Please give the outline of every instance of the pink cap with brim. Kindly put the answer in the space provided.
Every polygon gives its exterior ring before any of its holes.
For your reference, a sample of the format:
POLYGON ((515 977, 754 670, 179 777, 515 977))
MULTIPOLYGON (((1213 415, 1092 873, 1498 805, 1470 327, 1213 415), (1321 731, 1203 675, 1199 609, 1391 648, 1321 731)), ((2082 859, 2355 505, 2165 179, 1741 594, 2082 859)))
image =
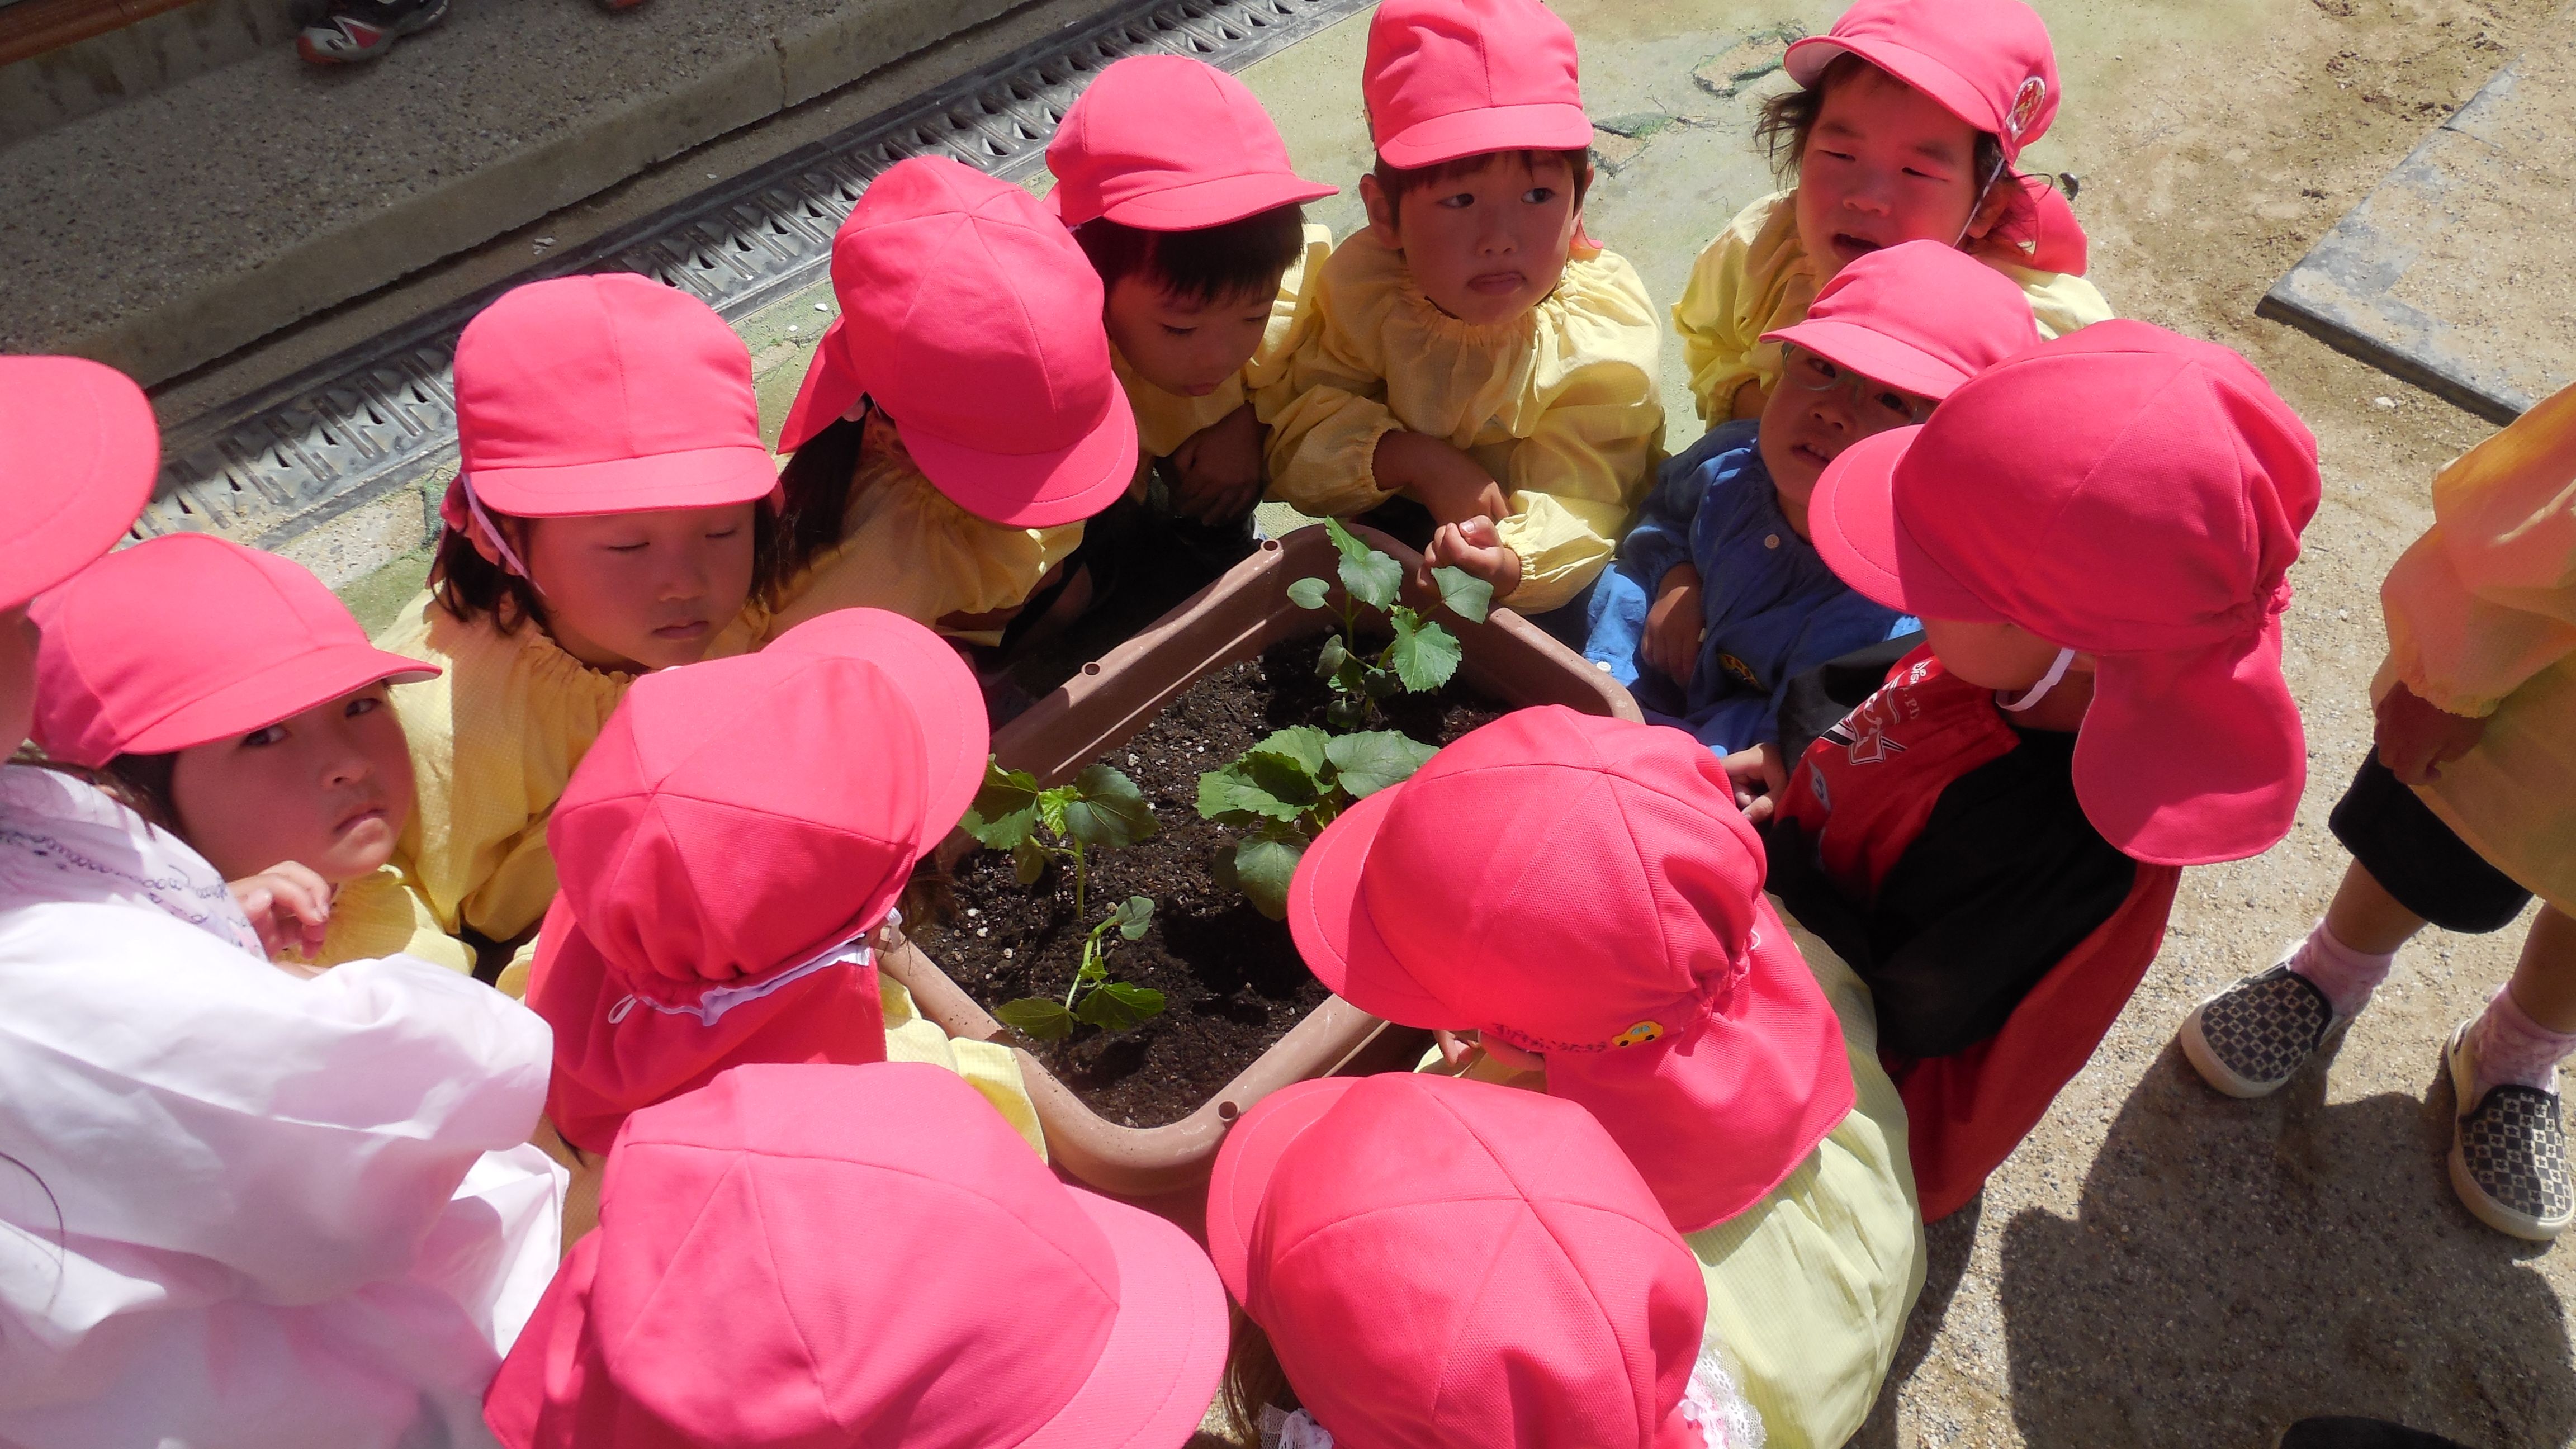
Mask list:
POLYGON ((1809 511, 1816 545, 1829 566, 1859 593, 1920 618, 2008 623, 2096 658, 2095 691, 2074 751, 2074 785, 2089 821, 2121 851, 2149 864, 2198 865, 2255 856, 2287 834, 2304 784, 2306 752, 2299 714, 2280 672, 2280 617, 2291 599, 2286 574, 2321 494, 2313 435, 2253 367, 2234 352, 2134 321, 2110 320, 2030 350, 1963 385, 1923 427, 1897 429, 1854 443, 1824 471, 1809 511))
POLYGON ((783 1445, 1010 1445, 1020 1449, 1180 1449, 1196 1430, 1221 1378, 1229 1339, 1224 1292, 1208 1259, 1179 1229, 1145 1212, 1063 1185, 973 1087, 940 1066, 882 1063, 736 1066, 701 1089, 631 1115, 608 1152, 597 1228, 575 1246, 501 1366, 483 1402, 486 1424, 509 1449, 755 1449, 783 1445))
POLYGON ((831 275, 842 313, 825 331, 782 432, 781 448, 793 452, 868 396, 893 419, 914 462, 935 487, 969 513, 1007 527, 1050 527, 1086 519, 1115 501, 1133 479, 1137 449, 1135 416, 1111 368, 1098 275, 1060 221, 1025 191, 941 156, 900 161, 873 181, 836 236, 831 275))
POLYGON ((1851 53, 1928 96, 1973 129, 1998 137, 2008 165, 2047 131, 2061 103, 2058 72, 2046 27, 2036 12, 2019 0, 1860 0, 1838 18, 1827 35, 1799 40, 1787 49, 1784 68, 1797 85, 1812 88, 1837 56, 1851 53))
POLYGON ((646 277, 621 273, 560 278, 515 287, 478 314, 461 334, 454 359, 461 471, 442 506, 442 519, 461 530, 468 513, 465 489, 489 511, 520 517, 557 517, 725 506, 769 497, 778 489, 777 464, 762 444, 748 348, 719 315, 694 297, 646 277))
POLYGON ((1855 1092, 1837 1019, 1761 891, 1764 855, 1715 757, 1684 733, 1547 706, 1517 711, 1452 743, 1407 782, 1354 803, 1307 850, 1290 885, 1289 922, 1301 955, 1322 982, 1361 1009, 1408 1026, 1485 1032, 1547 1059, 1548 1092, 1592 1108, 1685 1233, 1716 1225, 1748 1207, 1784 1179, 1852 1108, 1855 1092))
POLYGON ((1391 166, 1413 170, 1472 155, 1519 150, 1575 151, 1590 146, 1593 129, 1581 102, 1577 42, 1566 22, 1538 0, 1385 0, 1370 21, 1362 86, 1376 151, 1391 166))
POLYGON ((1991 267, 1939 241, 1915 240, 1865 254, 1845 266, 1818 292, 1804 319, 1792 326, 1764 334, 1761 340, 1792 343, 1876 382, 1938 402, 1977 374, 2040 341, 2032 310, 2020 287, 1991 267))
POLYGON ((6 501, 7 528, 0 538, 0 609, 15 609, 105 554, 132 526, 150 497, 159 461, 159 437, 151 406, 139 387, 122 373, 88 359, 59 356, 0 356, 0 498, 6 501))
POLYGON ((349 610, 310 572, 292 561, 209 535, 176 533, 107 555, 35 601, 31 612, 41 631, 34 739, 54 759, 92 769, 129 754, 164 754, 249 734, 377 683, 411 683, 437 676, 437 666, 374 648, 349 610))
POLYGON ((1068 110, 1047 150, 1048 166, 1058 180, 1047 201, 1069 228, 1103 217, 1118 224, 1150 231, 1183 231, 1215 227, 1284 206, 1332 196, 1338 188, 1297 177, 1278 129, 1249 88, 1230 74, 1188 56, 1152 55, 1124 58, 1103 69, 1068 110))

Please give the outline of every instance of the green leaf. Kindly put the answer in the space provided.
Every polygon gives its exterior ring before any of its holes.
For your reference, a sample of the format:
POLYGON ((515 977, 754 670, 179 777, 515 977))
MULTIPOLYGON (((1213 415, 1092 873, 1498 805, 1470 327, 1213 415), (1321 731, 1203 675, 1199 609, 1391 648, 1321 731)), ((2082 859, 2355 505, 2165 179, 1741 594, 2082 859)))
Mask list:
POLYGON ((1291 825, 1272 825, 1238 842, 1232 865, 1237 883, 1254 906, 1270 919, 1285 920, 1289 885, 1308 842, 1304 834, 1291 825))
POLYGON ((1343 669, 1351 657, 1349 649, 1340 635, 1336 634, 1328 637, 1320 652, 1316 673, 1319 679, 1330 681, 1343 669))
POLYGON ((1441 566, 1432 571, 1444 605, 1470 622, 1483 622, 1489 614, 1493 592, 1492 585, 1454 566, 1441 566))
POLYGON ((1248 760, 1263 756, 1276 756, 1292 762, 1303 775, 1312 780, 1320 776, 1328 760, 1328 749, 1331 737, 1322 730, 1306 725, 1276 730, 1245 753, 1248 760))
POLYGON ((1302 609, 1314 610, 1325 607, 1329 591, 1328 582, 1320 577, 1308 577, 1293 581, 1286 590, 1288 599, 1302 609))
POLYGON ((1365 699, 1345 697, 1331 702, 1326 709, 1326 717, 1329 724, 1338 729, 1354 729, 1366 719, 1367 703, 1365 699))
POLYGON ((1122 936, 1129 941, 1141 939, 1150 926, 1154 903, 1150 898, 1139 895, 1128 898, 1112 914, 1111 919, 1117 923, 1122 936))
POLYGON ((1374 700, 1386 700, 1403 691, 1402 678, 1393 669, 1371 668, 1364 673, 1362 688, 1367 697, 1374 700))
POLYGON ((1006 771, 991 759, 986 779, 961 823, 969 834, 987 848, 1009 850, 1028 839, 1037 814, 1038 784, 1033 776, 1024 771, 1006 771))
POLYGON ((1406 780, 1436 753, 1436 747, 1421 743, 1397 731, 1377 731, 1339 736, 1332 739, 1327 750, 1337 774, 1337 784, 1353 798, 1361 798, 1406 780))
POLYGON ((1403 568, 1392 556, 1369 549, 1363 557, 1356 559, 1346 556, 1341 560, 1338 570, 1341 581, 1352 599, 1377 609, 1385 609, 1395 602, 1402 582, 1403 568))
POLYGON ((1113 1033, 1131 1030, 1165 1010, 1165 995, 1160 991, 1123 982, 1107 982, 1083 997, 1073 1013, 1079 1020, 1113 1033))
POLYGON ((1241 760, 1201 776, 1197 804, 1201 818, 1235 824, 1245 824, 1261 819, 1293 820, 1304 806, 1281 799, 1257 783, 1241 760))
POLYGON ((1418 692, 1437 689, 1453 676, 1463 655, 1456 637, 1437 623, 1420 622, 1408 615, 1394 618, 1395 637, 1390 653, 1392 664, 1407 689, 1418 692))
POLYGON ((1044 827, 1058 842, 1069 838, 1066 824, 1067 812, 1077 793, 1073 787, 1065 786, 1041 792, 1037 795, 1035 803, 1038 816, 1044 827))
POLYGON ((1058 1040, 1070 1035, 1076 1017, 1059 1002, 1051 999, 1031 997, 1004 1003, 994 1009, 995 1018, 1026 1036, 1038 1040, 1058 1040))
POLYGON ((1024 887, 1034 885, 1044 873, 1049 861, 1048 853, 1033 842, 1023 839, 1012 851, 1015 877, 1018 884, 1024 887))
POLYGON ((1123 847, 1156 835, 1159 827, 1134 782, 1122 772, 1106 765, 1094 764, 1085 768, 1073 783, 1078 796, 1066 806, 1064 832, 1069 837, 1095 849, 1123 847))
POLYGON ((1324 521, 1329 537, 1344 560, 1353 561, 1363 560, 1376 551, 1370 545, 1359 539, 1336 518, 1328 517, 1324 521))

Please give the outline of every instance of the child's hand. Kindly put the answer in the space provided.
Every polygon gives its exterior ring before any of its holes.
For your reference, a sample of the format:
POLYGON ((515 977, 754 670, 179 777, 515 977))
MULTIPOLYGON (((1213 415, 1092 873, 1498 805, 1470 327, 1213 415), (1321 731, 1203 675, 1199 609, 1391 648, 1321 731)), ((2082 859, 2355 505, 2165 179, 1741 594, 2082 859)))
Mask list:
POLYGON ((2457 715, 2436 708, 2401 683, 2394 685, 2375 707, 2377 754, 2384 765, 2404 784, 2418 786, 2440 779, 2442 765, 2462 757, 2481 741, 2487 720, 2457 715))
POLYGON ((1497 520, 1510 514, 1506 492, 1471 458, 1442 439, 1400 429, 1383 435, 1376 448, 1372 467, 1380 488, 1411 493, 1440 524, 1462 523, 1477 516, 1497 520))
POLYGON ((1454 566, 1488 583, 1493 588, 1493 603, 1504 603, 1521 581, 1522 563, 1518 553, 1501 543, 1495 524, 1488 517, 1475 517, 1463 523, 1444 524, 1435 533, 1425 552, 1416 583, 1423 588, 1437 590, 1429 571, 1444 566, 1454 566))
POLYGON ((1787 770, 1777 743, 1766 742, 1724 756, 1721 762, 1736 793, 1736 802, 1750 824, 1760 825, 1770 819, 1787 784, 1787 770))
POLYGON ((1647 664, 1686 687, 1692 679, 1704 632, 1702 581, 1695 568, 1686 563, 1674 566, 1660 580, 1656 598, 1649 611, 1639 649, 1647 664))
POLYGON ((1256 504, 1263 485, 1262 428, 1252 404, 1246 403, 1223 419, 1193 435, 1170 455, 1175 477, 1171 498, 1174 512, 1205 525, 1217 526, 1240 518, 1256 504))
POLYGON ((252 925, 273 962, 291 955, 309 957, 321 949, 329 918, 332 887, 308 867, 289 860, 253 876, 226 883, 252 925))

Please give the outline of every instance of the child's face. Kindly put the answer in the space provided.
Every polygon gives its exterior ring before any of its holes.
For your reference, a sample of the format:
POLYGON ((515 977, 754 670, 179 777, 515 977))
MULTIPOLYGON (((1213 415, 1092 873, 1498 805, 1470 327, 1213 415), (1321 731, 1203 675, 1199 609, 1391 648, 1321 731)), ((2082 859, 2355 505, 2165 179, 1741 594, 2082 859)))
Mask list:
POLYGON ((1192 397, 1206 397, 1243 368, 1258 350, 1269 322, 1277 279, 1265 291, 1212 300, 1178 299, 1142 273, 1122 277, 1108 290, 1103 319, 1111 341, 1138 375, 1169 393, 1192 397))
POLYGON ((413 774, 404 732, 383 685, 376 683, 251 734, 182 750, 173 764, 171 802, 185 838, 227 879, 240 879, 292 860, 335 884, 365 876, 386 864, 414 805, 413 774))
POLYGON ((745 606, 754 573, 753 502, 708 508, 525 520, 522 553, 544 606, 548 631, 559 645, 588 666, 634 673, 696 662, 745 606))
POLYGON ((2036 685, 2053 667, 2061 647, 2009 622, 1962 621, 1923 618, 1926 642, 1948 672, 1980 688, 2011 692, 2024 691, 2036 685))
POLYGON ((1574 171, 1560 155, 1500 153, 1485 157, 1477 169, 1414 191, 1396 208, 1372 175, 1362 177, 1362 191, 1372 230, 1382 242, 1400 249, 1414 281, 1440 310, 1472 325, 1491 325, 1519 318, 1552 293, 1561 279, 1579 223, 1574 171))
POLYGON ((1825 467, 1846 448, 1861 438, 1923 421, 1933 411, 1931 401, 1878 383, 1795 345, 1786 348, 1782 380, 1765 403, 1758 431, 1758 448, 1773 482, 1781 511, 1801 538, 1809 537, 1808 506, 1825 467))
POLYGON ((1818 286, 1866 252, 1917 239, 1957 245, 1976 207, 1982 177, 1975 173, 1976 132, 1925 94, 1872 67, 1861 67, 1829 88, 1799 162, 1796 217, 1802 248, 1815 263, 1818 286))
POLYGON ((35 679, 38 632, 23 605, 0 612, 0 741, 6 744, 0 755, 13 752, 25 741, 32 727, 35 705, 35 679))

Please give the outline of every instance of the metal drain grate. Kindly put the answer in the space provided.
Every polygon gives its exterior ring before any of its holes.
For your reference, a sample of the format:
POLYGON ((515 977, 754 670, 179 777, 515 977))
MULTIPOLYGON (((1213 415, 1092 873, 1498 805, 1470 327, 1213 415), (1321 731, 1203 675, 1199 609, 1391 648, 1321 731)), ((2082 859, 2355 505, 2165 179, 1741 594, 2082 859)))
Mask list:
POLYGON ((1068 36, 1058 36, 596 240, 566 252, 263 390, 168 429, 156 498, 131 531, 134 539, 179 531, 210 531, 263 547, 425 476, 455 457, 452 349, 465 322, 500 293, 528 281, 579 273, 625 271, 651 276, 696 295, 732 318, 808 285, 827 270, 832 236, 871 180, 895 162, 916 155, 945 155, 1016 183, 1043 169, 1045 147, 1068 106, 1095 71, 1127 55, 1162 52, 1192 55, 1229 70, 1242 68, 1362 9, 1374 0, 1162 0, 1113 12, 1068 36))

